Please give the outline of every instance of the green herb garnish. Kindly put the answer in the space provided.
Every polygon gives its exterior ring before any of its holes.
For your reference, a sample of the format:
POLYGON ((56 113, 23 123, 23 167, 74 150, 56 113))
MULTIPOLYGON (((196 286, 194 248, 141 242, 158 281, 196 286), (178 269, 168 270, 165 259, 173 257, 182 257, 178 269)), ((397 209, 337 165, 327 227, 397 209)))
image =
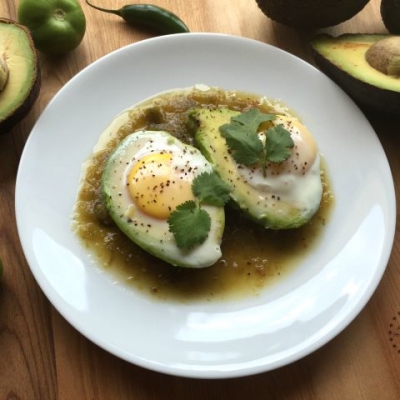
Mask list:
POLYGON ((195 246, 204 242, 208 236, 211 226, 211 218, 207 211, 201 209, 199 202, 190 200, 179 205, 170 216, 168 220, 170 233, 172 232, 179 248, 186 250, 190 250, 195 246))
POLYGON ((194 195, 198 198, 200 202, 205 203, 211 205, 220 206, 224 206, 229 199, 230 190, 230 186, 226 183, 214 172, 210 173, 203 173, 196 177, 193 182, 192 188, 194 195))
POLYGON ((267 130, 266 134, 267 138, 265 145, 265 154, 267 160, 274 163, 278 163, 283 161, 289 158, 291 154, 291 150, 294 145, 293 139, 291 137, 289 132, 284 128, 282 123, 267 130))
MULTIPOLYGON (((287 159, 290 155, 294 144, 289 132, 281 124, 270 128, 265 131, 265 143, 259 137, 258 132, 261 124, 276 119, 274 114, 261 113, 258 109, 253 108, 232 118, 230 123, 222 125, 219 129, 225 139, 235 161, 246 166, 261 164, 265 177, 267 162, 279 163, 287 159)), ((170 232, 174 235, 178 247, 183 250, 190 250, 197 245, 201 244, 207 239, 211 226, 211 218, 207 211, 201 208, 202 204, 221 206, 225 205, 229 199, 230 187, 214 172, 211 173, 202 173, 193 180, 192 190, 197 200, 191 200, 179 205, 171 214, 168 220, 170 232)))
POLYGON ((222 125, 219 129, 232 153, 232 156, 236 162, 247 166, 260 164, 263 170, 264 176, 266 176, 266 166, 268 162, 278 163, 286 160, 290 156, 294 143, 290 135, 290 132, 285 129, 282 124, 277 125, 270 128, 265 131, 265 142, 263 143, 258 134, 259 127, 263 122, 272 121, 277 117, 273 114, 261 113, 258 109, 253 108, 232 118, 230 123, 222 125))
POLYGON ((196 196, 196 200, 191 200, 181 204, 172 212, 168 220, 170 232, 173 234, 179 248, 183 250, 190 250, 197 245, 202 244, 207 238, 211 228, 211 218, 207 211, 201 208, 201 204, 206 204, 218 206, 222 206, 229 200, 230 186, 223 182, 215 172, 209 173, 202 173, 193 180, 192 187, 193 194, 196 196))

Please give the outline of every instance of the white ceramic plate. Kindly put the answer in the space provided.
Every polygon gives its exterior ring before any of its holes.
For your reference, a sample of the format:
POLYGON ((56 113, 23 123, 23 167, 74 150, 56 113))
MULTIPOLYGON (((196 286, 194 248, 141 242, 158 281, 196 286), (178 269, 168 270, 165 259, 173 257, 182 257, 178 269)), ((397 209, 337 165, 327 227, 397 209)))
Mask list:
POLYGON ((145 368, 179 376, 209 378, 237 377, 274 369, 295 361, 322 346, 345 328, 357 315, 371 297, 385 269, 392 247, 395 225, 395 199, 392 178, 386 157, 372 128, 359 110, 339 88, 315 68, 291 55, 269 45, 243 38, 212 34, 184 34, 156 38, 125 47, 95 62, 73 78, 52 100, 39 119, 30 136, 21 159, 16 188, 16 208, 18 229, 26 257, 35 278, 55 308, 80 332, 95 343, 115 355, 145 368), (119 112, 137 102, 165 90, 191 86, 197 83, 249 91, 282 100, 299 113, 316 138, 328 164, 336 199, 334 211, 318 248, 294 272, 258 297, 229 303, 197 303, 186 305, 153 301, 143 295, 114 282, 112 278, 93 266, 88 256, 71 232, 70 223, 82 163, 89 155, 100 133, 119 112))

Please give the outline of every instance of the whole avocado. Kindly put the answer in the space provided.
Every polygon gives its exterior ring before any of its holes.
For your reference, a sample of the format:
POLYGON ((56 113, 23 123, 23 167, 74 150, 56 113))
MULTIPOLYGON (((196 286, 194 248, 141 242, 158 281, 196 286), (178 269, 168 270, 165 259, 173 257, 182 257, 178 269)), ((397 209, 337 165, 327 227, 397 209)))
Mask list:
POLYGON ((381 0, 380 11, 382 20, 389 33, 398 35, 400 32, 400 0, 381 0))
POLYGON ((311 29, 323 28, 336 25, 349 19, 354 16, 365 7, 369 0, 275 0, 256 0, 259 7, 266 16, 279 23, 289 26, 298 28, 311 29))

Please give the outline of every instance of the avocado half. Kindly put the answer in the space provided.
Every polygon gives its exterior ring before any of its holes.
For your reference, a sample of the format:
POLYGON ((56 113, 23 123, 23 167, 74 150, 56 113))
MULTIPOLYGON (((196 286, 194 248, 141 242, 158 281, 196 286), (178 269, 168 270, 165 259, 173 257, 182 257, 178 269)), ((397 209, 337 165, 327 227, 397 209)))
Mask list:
POLYGON ((338 37, 333 37, 327 34, 318 34, 311 40, 311 52, 316 65, 328 76, 340 86, 357 103, 367 111, 371 111, 395 117, 400 117, 400 65, 396 61, 396 52, 400 50, 395 49, 400 38, 385 34, 345 34, 338 37), (395 46, 391 49, 385 44, 395 41, 395 46), (386 69, 382 68, 382 64, 387 64, 386 69))
POLYGON ((38 60, 35 48, 29 30, 24 26, 8 19, 0 18, 0 133, 5 133, 11 130, 18 122, 24 118, 31 108, 35 101, 39 93, 41 80, 38 60))
MULTIPOLYGON (((225 108, 218 108, 213 110, 205 108, 193 108, 189 115, 195 127, 195 142, 202 153, 212 164, 216 172, 225 183, 229 185, 231 189, 230 196, 233 203, 250 219, 268 229, 280 230, 297 228, 308 222, 315 214, 319 207, 322 193, 319 168, 316 175, 312 178, 315 185, 307 186, 310 190, 310 197, 305 202, 302 195, 296 197, 296 201, 280 198, 274 191, 274 179, 265 179, 264 189, 259 189, 261 185, 251 184, 240 172, 243 166, 239 166, 234 160, 226 140, 221 133, 220 127, 230 123, 231 119, 238 116, 241 112, 225 108)), ((286 189, 289 193, 291 185, 288 180, 286 189)))
POLYGON ((369 0, 278 0, 256 0, 257 4, 264 14, 273 20, 288 26, 307 29, 322 28, 336 25, 349 19, 355 15, 365 7, 369 0))

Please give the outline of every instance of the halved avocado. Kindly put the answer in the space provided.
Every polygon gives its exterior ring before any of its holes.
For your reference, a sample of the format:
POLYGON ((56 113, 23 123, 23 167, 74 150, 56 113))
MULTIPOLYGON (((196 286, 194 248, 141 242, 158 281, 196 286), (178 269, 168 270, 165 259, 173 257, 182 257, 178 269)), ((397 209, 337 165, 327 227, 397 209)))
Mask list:
MULTIPOLYGON (((310 177, 302 189, 302 194, 288 195, 294 186, 294 180, 288 179, 285 183, 285 194, 275 187, 282 178, 272 173, 270 177, 265 177, 264 181, 257 184, 251 182, 253 178, 246 177, 239 171, 248 169, 242 165, 238 165, 232 156, 226 140, 220 131, 220 127, 231 122, 231 118, 239 116, 240 112, 226 108, 219 108, 212 110, 205 108, 193 108, 189 115, 192 120, 195 131, 195 142, 202 153, 212 164, 215 170, 223 181, 229 185, 231 189, 230 196, 236 206, 241 209, 248 218, 268 229, 280 230, 297 228, 307 223, 315 214, 319 207, 322 194, 321 177, 319 167, 319 158, 314 161, 314 167, 307 174, 303 174, 303 178, 310 177)), ((291 119, 287 126, 296 123, 291 119)))
POLYGON ((8 19, 0 18, 0 133, 5 133, 11 130, 18 122, 24 118, 31 108, 38 95, 40 88, 40 74, 38 60, 35 48, 29 31, 26 27, 8 19))
POLYGON ((256 0, 257 4, 264 14, 273 20, 288 26, 307 29, 321 28, 336 25, 349 19, 362 10, 369 0, 285 0, 256 0))
POLYGON ((333 37, 327 34, 320 34, 315 36, 311 42, 312 55, 317 66, 348 93, 359 105, 367 111, 372 111, 391 116, 400 117, 400 64, 397 60, 400 56, 400 37, 384 34, 345 34, 338 37, 333 37))

